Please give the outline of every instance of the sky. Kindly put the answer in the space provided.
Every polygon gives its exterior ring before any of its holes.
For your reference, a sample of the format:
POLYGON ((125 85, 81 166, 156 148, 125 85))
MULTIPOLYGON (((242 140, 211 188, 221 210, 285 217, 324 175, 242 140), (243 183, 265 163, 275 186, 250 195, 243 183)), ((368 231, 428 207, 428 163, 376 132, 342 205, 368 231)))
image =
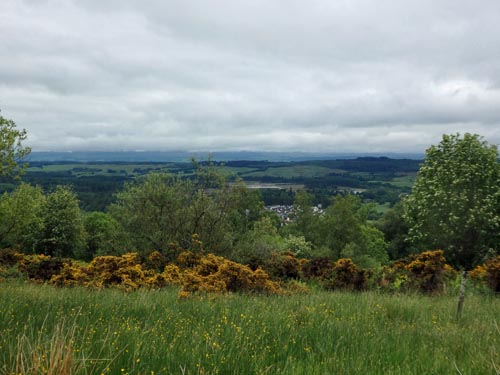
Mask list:
POLYGON ((439 143, 443 133, 478 133, 491 144, 500 144, 500 0, 426 0, 196 0, 2 0, 0 8, 0 108, 2 116, 13 120, 28 132, 27 144, 35 151, 117 150, 262 151, 343 152, 422 152, 431 145, 439 143))

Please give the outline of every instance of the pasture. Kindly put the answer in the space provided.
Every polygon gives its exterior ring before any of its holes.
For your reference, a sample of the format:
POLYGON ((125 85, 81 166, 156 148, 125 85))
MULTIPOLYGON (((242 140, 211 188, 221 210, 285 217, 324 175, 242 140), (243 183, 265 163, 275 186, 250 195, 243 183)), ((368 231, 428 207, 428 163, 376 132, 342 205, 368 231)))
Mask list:
POLYGON ((472 375, 497 374, 500 366, 500 333, 497 323, 500 300, 491 296, 467 295, 464 315, 459 322, 454 318, 455 296, 425 296, 421 295, 314 291, 294 296, 214 295, 188 299, 178 299, 176 289, 124 291, 114 289, 92 290, 81 288, 58 288, 18 281, 0 283, 0 374, 47 374, 51 366, 63 369, 58 374, 335 374, 468 374, 472 375))

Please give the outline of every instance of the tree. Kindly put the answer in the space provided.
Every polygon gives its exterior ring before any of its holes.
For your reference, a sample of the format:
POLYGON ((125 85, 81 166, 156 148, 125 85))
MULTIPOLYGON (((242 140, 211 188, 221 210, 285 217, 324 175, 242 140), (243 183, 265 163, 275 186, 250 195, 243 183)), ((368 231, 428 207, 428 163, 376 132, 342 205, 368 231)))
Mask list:
POLYGON ((85 256, 87 259, 91 259, 96 256, 105 255, 120 255, 128 247, 125 240, 126 236, 120 225, 110 214, 103 212, 92 212, 84 217, 84 226, 86 234, 86 252, 85 256))
POLYGON ((447 259, 453 266, 468 271, 476 264, 483 261, 490 252, 497 250, 500 228, 500 168, 497 147, 487 143, 479 136, 466 133, 462 139, 459 134, 453 135, 444 135, 439 145, 430 147, 426 152, 425 160, 419 171, 411 194, 405 201, 406 212, 405 216, 409 226, 409 240, 422 250, 435 249, 443 249, 447 259))
POLYGON ((190 180, 164 173, 153 173, 134 183, 126 185, 124 189, 116 195, 116 203, 110 207, 110 212, 129 234, 136 249, 145 252, 157 250, 169 257, 175 257, 175 250, 179 246, 185 249, 190 249, 195 234, 207 250, 222 255, 229 255, 236 241, 262 215, 263 205, 258 196, 251 192, 241 183, 230 185, 227 180, 210 166, 206 167, 195 163, 197 170, 194 178, 190 180))
POLYGON ((489 144, 479 136, 466 133, 462 139, 459 135, 444 135, 439 145, 430 147, 427 151, 424 163, 421 167, 411 194, 406 201, 406 218, 409 224, 409 239, 422 249, 443 249, 447 260, 453 265, 463 270, 457 308, 457 318, 460 318, 464 300, 467 271, 497 250, 500 230, 500 170, 497 147, 489 144))
POLYGON ((157 250, 167 254, 171 243, 176 243, 182 246, 188 247, 191 239, 191 225, 188 211, 192 201, 194 192, 193 182, 163 173, 151 173, 139 181, 126 185, 124 189, 116 194, 116 202, 110 206, 110 213, 123 227, 129 234, 133 244, 137 250, 145 252, 157 250))
POLYGON ((43 227, 43 221, 41 211, 45 204, 45 197, 40 187, 34 187, 23 183, 16 188, 12 193, 4 193, 0 198, 0 246, 7 247, 18 246, 21 251, 30 253, 34 251, 37 243, 37 239, 43 227))
POLYGON ((32 150, 28 147, 23 147, 22 143, 26 138, 26 130, 18 130, 14 121, 0 116, 0 177, 11 176, 19 176, 27 165, 21 164, 23 160, 32 150))
POLYGON ((64 186, 58 186, 55 191, 47 196, 41 213, 43 221, 43 227, 39 242, 39 250, 47 255, 67 257, 81 257, 85 242, 85 235, 82 216, 77 197, 73 191, 69 188, 64 186))
POLYGON ((418 251, 407 243, 406 240, 408 233, 408 225, 404 217, 405 212, 403 203, 401 202, 396 203, 393 208, 389 210, 377 221, 376 226, 379 230, 383 232, 388 245, 387 252, 392 260, 402 259, 410 254, 418 251))

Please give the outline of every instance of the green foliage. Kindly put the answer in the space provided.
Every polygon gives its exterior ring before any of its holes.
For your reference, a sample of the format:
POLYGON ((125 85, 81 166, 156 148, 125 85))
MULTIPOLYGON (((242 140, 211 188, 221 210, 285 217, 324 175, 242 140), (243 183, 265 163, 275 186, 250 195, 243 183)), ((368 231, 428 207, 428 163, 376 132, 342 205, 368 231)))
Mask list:
POLYGON ((331 275, 330 273, 324 281, 325 288, 332 290, 341 289, 356 290, 358 291, 363 290, 367 287, 368 277, 367 271, 358 268, 351 259, 341 258, 333 264, 331 275))
POLYGON ((133 245, 140 251, 144 252, 152 250, 158 250, 165 253, 170 249, 168 245, 172 242, 178 242, 186 245, 185 241, 190 241, 191 233, 188 211, 194 192, 193 182, 166 174, 152 173, 135 183, 126 185, 123 191, 116 193, 116 203, 110 206, 110 212, 114 219, 120 223, 130 235, 133 245))
POLYGON ((230 252, 236 239, 246 232, 262 214, 262 204, 257 195, 249 192, 243 184, 230 185, 219 175, 212 170, 199 167, 195 180, 189 180, 167 174, 151 173, 135 183, 128 185, 116 195, 116 203, 110 207, 110 213, 123 227, 130 234, 133 245, 142 253, 157 249, 167 255, 171 260, 178 254, 171 253, 173 243, 179 245, 183 248, 190 248, 193 235, 196 234, 203 243, 205 247, 219 254, 226 254, 230 252))
POLYGON ((377 228, 384 233, 385 239, 388 245, 387 251, 390 259, 394 260, 403 258, 416 251, 411 245, 406 242, 409 228, 404 215, 404 205, 399 201, 394 207, 385 213, 376 223, 377 228))
POLYGON ((420 170, 411 194, 405 201, 406 216, 409 226, 409 239, 420 248, 442 248, 452 265, 469 270, 483 259, 492 249, 497 250, 500 231, 500 166, 498 162, 498 152, 496 146, 489 145, 479 136, 466 133, 462 138, 458 135, 444 135, 439 145, 430 147, 427 151, 425 161, 420 170))
POLYGON ((76 195, 68 187, 58 186, 55 191, 51 193, 46 197, 46 201, 42 208, 41 214, 43 222, 43 228, 39 240, 38 251, 42 252, 47 255, 65 257, 82 257, 85 243, 85 236, 83 220, 76 195))
POLYGON ((455 277, 456 273, 446 262, 443 250, 436 250, 423 252, 419 254, 413 254, 395 262, 390 266, 383 269, 381 282, 382 286, 403 290, 411 290, 418 291, 429 294, 434 294, 443 291, 446 282, 455 277))
POLYGON ((42 282, 50 280, 54 275, 58 275, 65 266, 71 264, 70 260, 50 256, 41 254, 42 255, 28 255, 19 260, 19 269, 26 274, 29 279, 42 282))
POLYGON ((46 199, 39 187, 35 187, 25 184, 21 184, 11 193, 4 193, 0 198, 0 245, 4 247, 12 247, 17 246, 21 248, 23 252, 31 253, 35 251, 35 247, 44 224, 42 216, 42 210, 46 203, 46 199))
POLYGON ((260 266, 263 266, 271 257, 273 253, 282 251, 286 249, 287 243, 279 234, 272 220, 268 217, 264 216, 258 221, 254 223, 253 229, 246 233, 237 244, 235 250, 231 253, 231 258, 241 263, 249 265, 251 268, 255 269, 260 266))
POLYGON ((26 131, 17 129, 14 121, 0 116, 0 177, 11 176, 19 176, 27 166, 25 164, 21 164, 23 160, 31 151, 31 148, 22 146, 22 142, 26 139, 26 131))
POLYGON ((85 255, 87 259, 91 259, 95 256, 100 255, 120 255, 127 246, 125 239, 128 238, 127 237, 120 225, 110 214, 101 212, 92 212, 85 216, 84 221, 84 226, 86 234, 86 250, 85 255))
POLYGON ((367 219, 374 206, 370 204, 362 204, 359 197, 349 194, 344 196, 340 195, 334 197, 330 206, 321 214, 314 212, 312 206, 313 196, 304 192, 298 192, 295 205, 297 216, 296 221, 285 228, 285 233, 290 233, 304 237, 309 242, 316 248, 311 250, 309 256, 322 256, 327 255, 334 259, 345 257, 353 258, 357 263, 366 267, 376 267, 387 262, 387 245, 381 232, 370 224, 367 219), (328 249, 326 254, 323 249, 328 249))

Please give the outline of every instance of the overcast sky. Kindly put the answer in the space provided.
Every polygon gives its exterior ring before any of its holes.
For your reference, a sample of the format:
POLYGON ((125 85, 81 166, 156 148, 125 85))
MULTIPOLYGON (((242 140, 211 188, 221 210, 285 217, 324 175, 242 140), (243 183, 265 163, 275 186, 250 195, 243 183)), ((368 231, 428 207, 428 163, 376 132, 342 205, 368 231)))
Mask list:
POLYGON ((204 0, 0 0, 0 107, 2 116, 12 119, 29 133, 29 144, 35 151, 58 150, 177 150, 201 151, 242 150, 350 152, 423 152, 429 145, 439 143, 442 133, 469 132, 482 134, 489 143, 500 144, 500 1, 424 0, 307 0, 204 0))

